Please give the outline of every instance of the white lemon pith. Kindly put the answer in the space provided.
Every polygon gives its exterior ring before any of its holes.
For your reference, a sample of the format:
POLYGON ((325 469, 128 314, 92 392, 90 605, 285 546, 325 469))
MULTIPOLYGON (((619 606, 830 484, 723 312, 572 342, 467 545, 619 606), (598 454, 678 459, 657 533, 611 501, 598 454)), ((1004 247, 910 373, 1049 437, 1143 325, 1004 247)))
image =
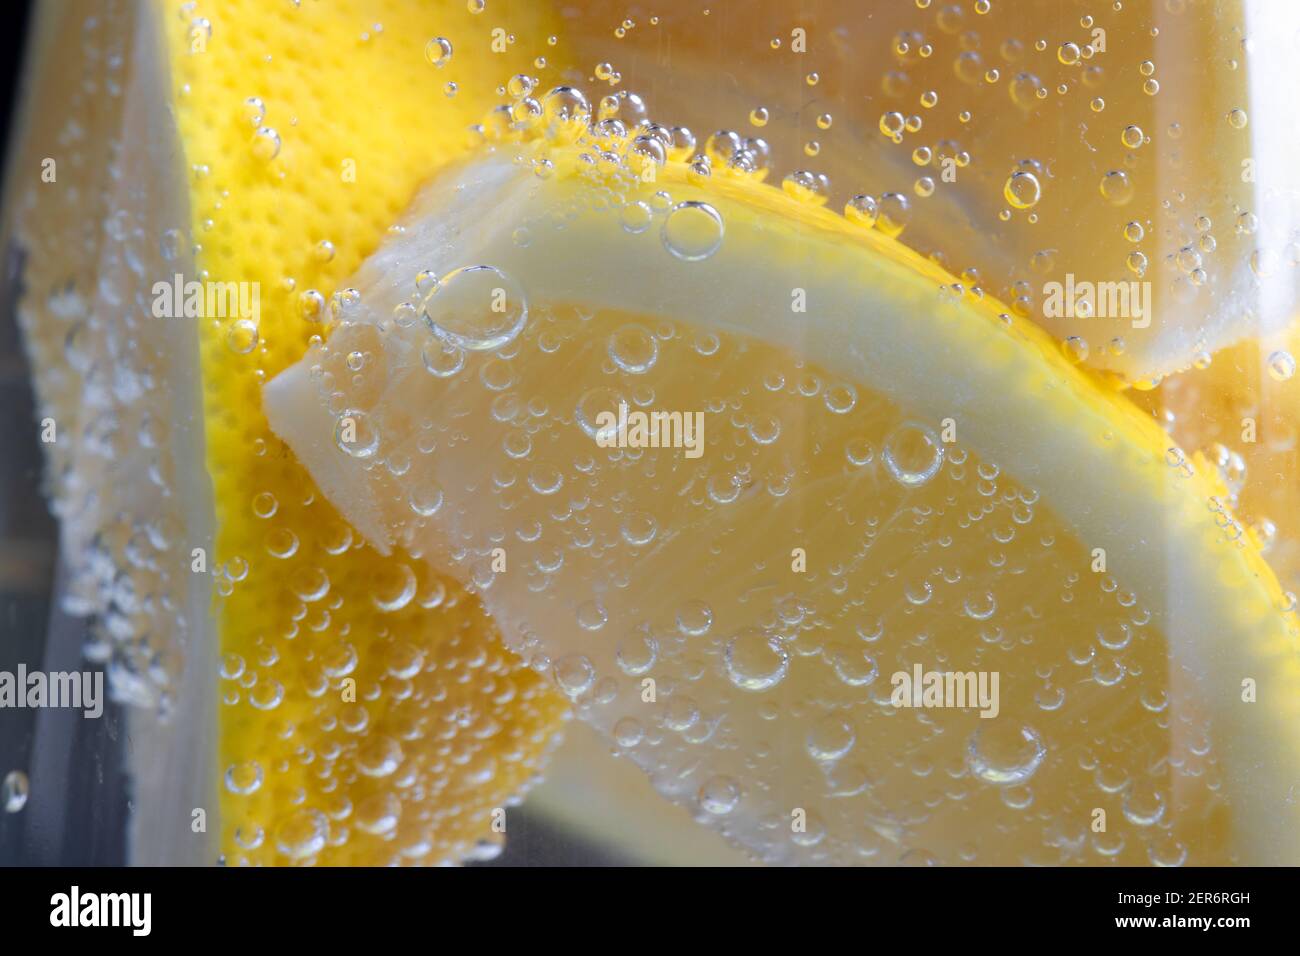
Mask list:
POLYGON ((1067 362, 1044 333, 955 288, 950 276, 894 242, 772 188, 733 178, 698 187, 672 162, 649 184, 602 172, 563 149, 539 175, 501 154, 459 167, 427 186, 392 237, 344 284, 357 292, 329 341, 266 386, 266 416, 338 509, 379 549, 399 547, 473 584, 512 648, 551 671, 580 714, 651 774, 660 790, 770 862, 1264 862, 1295 858, 1293 829, 1277 817, 1297 760, 1288 736, 1297 698, 1296 621, 1273 577, 1216 496, 1221 492, 1142 412, 1067 362), (999 673, 1000 714, 895 708, 892 674, 923 670, 999 673), (603 448, 593 421, 618 407, 704 415, 703 455, 684 448, 603 448), (1091 828, 1095 809, 1111 814, 1106 831, 1091 828), (1258 685, 1257 703, 1242 702, 1245 679, 1258 685))

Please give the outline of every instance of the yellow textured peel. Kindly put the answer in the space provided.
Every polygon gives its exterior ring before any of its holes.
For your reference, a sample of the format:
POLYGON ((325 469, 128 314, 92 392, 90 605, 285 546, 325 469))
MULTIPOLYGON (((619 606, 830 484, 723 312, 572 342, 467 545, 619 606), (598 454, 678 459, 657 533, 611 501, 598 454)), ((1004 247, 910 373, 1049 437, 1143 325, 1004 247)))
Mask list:
MULTIPOLYGON (((406 552, 382 557, 355 536, 267 427, 260 410, 259 385, 298 357, 321 326, 338 283, 375 247, 421 181, 464 146, 466 126, 483 115, 491 87, 526 62, 523 52, 492 53, 489 22, 475 19, 462 4, 344 3, 290 5, 230 1, 189 9, 184 19, 165 3, 175 108, 191 187, 191 224, 198 274, 207 281, 251 283, 261 292, 256 337, 234 317, 202 319, 201 345, 208 466, 215 486, 221 668, 222 849, 231 864, 312 860, 324 863, 433 862, 460 859, 482 838, 502 839, 490 816, 536 774, 564 709, 560 699, 506 651, 474 599, 427 572, 406 552), (458 43, 448 66, 437 69, 421 53, 431 38, 454 31, 458 43), (449 99, 442 87, 458 76, 467 89, 449 99)), ((534 46, 541 42, 540 18, 525 11, 509 21, 534 46)))

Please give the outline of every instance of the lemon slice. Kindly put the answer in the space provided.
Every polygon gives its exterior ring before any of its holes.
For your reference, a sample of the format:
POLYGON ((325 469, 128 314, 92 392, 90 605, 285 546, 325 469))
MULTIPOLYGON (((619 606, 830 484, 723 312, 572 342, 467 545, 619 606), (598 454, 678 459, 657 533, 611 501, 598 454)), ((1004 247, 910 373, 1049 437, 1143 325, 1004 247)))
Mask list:
POLYGON ((633 30, 611 42, 604 24, 621 12, 615 4, 586 4, 572 27, 581 62, 615 61, 627 88, 653 92, 653 110, 706 136, 720 126, 768 141, 774 170, 807 168, 827 175, 836 208, 858 193, 875 199, 880 227, 901 231, 901 240, 1045 327, 1090 365, 1138 383, 1193 366, 1196 356, 1281 327, 1300 299, 1300 277, 1291 254, 1300 216, 1289 169, 1300 142, 1288 105, 1300 8, 1259 0, 1231 0, 1208 9, 1192 4, 1105 4, 1073 11, 1061 3, 873 4, 868 17, 854 0, 827 0, 792 14, 785 3, 758 1, 739 5, 665 7, 660 28, 633 30), (742 82, 713 82, 719 64, 742 82))
POLYGON ((336 506, 376 549, 404 549, 472 583, 511 647, 551 672, 578 712, 650 775, 656 788, 767 862, 1194 863, 1296 860, 1286 792, 1295 778, 1296 620, 1274 578, 1223 503, 1223 489, 1141 411, 1070 364, 1050 339, 891 240, 783 191, 735 177, 697 184, 671 162, 648 184, 589 152, 508 146, 431 182, 400 222, 401 228, 347 282, 359 295, 329 341, 267 384, 267 418, 336 506), (895 689, 918 671, 999 679, 984 708, 895 706, 895 689), (702 418, 702 444, 664 418, 661 446, 621 429, 618 410, 702 418))
POLYGON ((267 427, 259 402, 259 385, 298 358, 322 328, 339 281, 373 250, 426 175, 465 149, 466 131, 493 104, 491 91, 547 49, 548 13, 536 10, 487 21, 463 3, 350 2, 300 5, 226 0, 217 4, 141 3, 109 16, 94 3, 43 3, 35 36, 36 65, 11 195, 14 241, 27 254, 21 315, 42 411, 58 431, 49 447, 51 484, 70 576, 68 609, 95 618, 91 653, 108 666, 114 695, 131 703, 130 769, 135 792, 129 858, 136 863, 321 864, 446 863, 496 854, 509 831, 505 812, 533 782, 566 716, 565 701, 507 651, 477 601, 403 552, 378 555, 343 521, 267 427), (190 282, 202 293, 191 310, 190 282))

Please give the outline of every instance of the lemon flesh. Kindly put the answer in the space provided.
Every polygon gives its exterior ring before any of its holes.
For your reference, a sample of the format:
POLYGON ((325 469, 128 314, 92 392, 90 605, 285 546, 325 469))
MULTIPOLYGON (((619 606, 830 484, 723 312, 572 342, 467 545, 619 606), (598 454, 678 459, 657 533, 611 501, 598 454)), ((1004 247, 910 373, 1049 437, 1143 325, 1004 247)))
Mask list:
POLYGON ((129 858, 137 863, 325 864, 444 863, 493 855, 506 837, 506 810, 535 779, 567 713, 564 700, 506 650, 475 599, 402 553, 379 555, 355 534, 271 433, 260 409, 260 384, 300 357, 322 326, 338 282, 372 251, 425 176, 465 148, 465 128, 491 106, 491 90, 545 48, 547 13, 521 7, 508 21, 527 41, 498 54, 491 49, 492 28, 462 3, 351 2, 295 5, 225 0, 196 6, 167 2, 129 4, 118 17, 92 2, 44 3, 38 16, 36 70, 10 195, 14 240, 27 254, 21 315, 42 411, 59 430, 49 449, 51 486, 70 572, 68 609, 96 618, 91 653, 107 664, 114 695, 133 703, 130 759, 135 791, 129 858), (177 279, 239 292, 226 308, 179 315, 169 290, 177 279), (448 73, 426 57, 426 45, 447 32, 459 39, 448 73), (454 77, 467 89, 453 98, 441 91, 454 77))
POLYGON ((1274 578, 1221 501, 1222 488, 1131 403, 1068 363, 1050 339, 891 240, 770 187, 730 178, 699 187, 671 162, 650 185, 559 150, 540 178, 511 146, 436 178, 401 219, 401 229, 348 280, 360 299, 328 341, 266 386, 267 417, 333 503, 376 549, 404 549, 474 585, 510 647, 551 671, 577 711, 650 775, 656 788, 768 862, 1267 862, 1297 858, 1285 800, 1297 757, 1287 733, 1297 702, 1296 620, 1274 578), (991 720, 970 709, 897 708, 891 700, 896 673, 998 672, 1001 702, 991 720), (703 414, 703 448, 602 448, 599 413, 628 409, 703 414))
POLYGON ((877 228, 901 229, 901 240, 1039 324, 1061 341, 1076 338, 1085 363, 1137 383, 1191 367, 1196 356, 1284 326, 1300 301, 1300 274, 1294 253, 1300 206, 1289 172, 1300 138, 1289 111, 1300 8, 1267 0, 1083 5, 1056 2, 994 3, 982 14, 970 5, 881 3, 828 0, 793 13, 778 1, 664 6, 661 26, 611 40, 604 24, 624 14, 617 3, 584 4, 566 39, 584 63, 617 62, 627 89, 651 91, 652 110, 705 136, 721 126, 770 143, 772 170, 811 169, 830 177, 830 207, 840 210, 854 193, 883 199, 877 228), (1104 292, 1089 312, 1050 306, 1051 284, 1151 293, 1148 315, 1104 292), (751 109, 765 110, 761 127, 750 121, 751 109))

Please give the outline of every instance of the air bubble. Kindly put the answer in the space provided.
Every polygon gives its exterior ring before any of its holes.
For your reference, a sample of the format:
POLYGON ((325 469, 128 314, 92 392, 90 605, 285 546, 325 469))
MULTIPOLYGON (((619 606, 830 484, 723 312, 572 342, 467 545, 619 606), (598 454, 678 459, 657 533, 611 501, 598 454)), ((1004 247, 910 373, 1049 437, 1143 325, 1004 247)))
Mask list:
POLYGON ((426 324, 438 337, 452 345, 466 350, 479 351, 499 348, 511 341, 523 330, 528 318, 528 304, 522 289, 504 272, 490 265, 476 265, 458 268, 441 277, 423 302, 423 317, 426 324))
POLYGON ((1113 170, 1106 173, 1099 186, 1102 197, 1113 205, 1120 206, 1127 204, 1132 198, 1134 194, 1134 187, 1127 173, 1121 170, 1113 170))
POLYGON ((426 60, 432 65, 438 68, 444 67, 452 59, 453 49, 451 42, 447 38, 439 36, 431 39, 425 44, 424 53, 426 60))
POLYGON ((1015 209, 1029 209, 1037 204, 1041 196, 1041 186, 1039 181, 1033 173, 1021 170, 1014 173, 1009 177, 1004 185, 1004 196, 1015 209))
POLYGON ((908 487, 919 487, 927 483, 938 473, 944 458, 944 450, 934 433, 926 426, 914 423, 905 423, 892 431, 885 441, 882 457, 888 471, 900 483, 908 487))
POLYGON ((554 672, 555 678, 561 690, 572 697, 578 696, 589 689, 594 682, 595 670, 590 660, 585 655, 573 654, 556 661, 554 672))
POLYGON ((261 787, 263 780, 263 771, 259 764, 253 761, 230 765, 224 775, 224 783, 227 790, 234 794, 244 796, 254 793, 261 787))
POLYGON ((347 410, 340 415, 335 423, 334 436, 337 447, 350 456, 356 458, 367 458, 372 456, 378 448, 379 434, 365 413, 355 410, 347 410))
POLYGON ((906 196, 898 193, 886 193, 881 198, 879 204, 879 213, 876 225, 878 229, 886 235, 895 238, 903 232, 910 218, 910 205, 906 196))
POLYGON ((685 636, 696 637, 705 635, 713 624, 713 613, 710 607, 702 601, 692 600, 687 602, 679 609, 676 620, 679 631, 685 636))
POLYGON ((1288 351, 1279 350, 1274 352, 1268 357, 1267 364, 1270 377, 1277 382, 1284 382, 1289 380, 1294 376, 1296 369, 1296 361, 1288 351))
POLYGON ((254 134, 251 146, 254 156, 260 160, 267 162, 277 157, 281 148, 281 139, 277 131, 270 127, 261 127, 254 134))
POLYGON ((733 778, 722 776, 714 776, 705 781, 699 792, 700 805, 707 812, 714 815, 726 815, 734 810, 740 799, 740 788, 733 778))
POLYGON ((329 833, 329 825, 327 817, 320 811, 312 809, 295 811, 277 828, 275 840, 277 850, 285 856, 293 860, 306 860, 321 852, 327 844, 329 833))
POLYGON ((866 228, 871 228, 875 226, 879 215, 879 207, 874 197, 863 194, 852 197, 846 204, 844 214, 849 221, 866 228))
POLYGON ((779 684, 788 672, 790 655, 778 639, 757 628, 749 627, 736 634, 726 645, 724 651, 724 662, 727 674, 733 684, 742 689, 752 691, 765 691, 779 684))
POLYGON ((724 234, 724 223, 721 214, 710 204, 700 201, 684 201, 675 206, 665 219, 662 229, 662 240, 665 248, 678 259, 689 262, 704 260, 713 255, 721 246, 724 234))
POLYGON ((6 774, 0 788, 0 804, 7 813, 17 813, 23 809, 27 803, 29 792, 29 783, 26 774, 18 770, 13 770, 6 774))
POLYGON ((233 322, 227 331, 226 339, 228 348, 236 354, 248 354, 255 349, 259 341, 259 334, 257 326, 254 322, 248 319, 240 319, 233 322))
POLYGON ((371 597, 372 602, 377 609, 385 613, 394 613, 406 607, 415 596, 417 588, 417 580, 414 572, 406 563, 397 562, 381 566, 375 573, 372 580, 371 597))
POLYGON ((426 371, 437 378, 448 378, 455 375, 465 366, 465 352, 462 348, 440 339, 432 339, 424 344, 421 351, 421 359, 426 371))
POLYGON ((631 324, 619 329, 610 335, 607 349, 610 357, 618 368, 630 374, 642 374, 648 371, 655 365, 659 351, 658 341, 651 332, 641 325, 631 324))
POLYGON ((1015 728, 999 724, 998 726, 982 727, 970 737, 967 748, 967 765, 975 776, 988 783, 1001 786, 1021 785, 1030 779, 1041 765, 1047 754, 1047 749, 1038 733, 1027 726, 1015 728))

